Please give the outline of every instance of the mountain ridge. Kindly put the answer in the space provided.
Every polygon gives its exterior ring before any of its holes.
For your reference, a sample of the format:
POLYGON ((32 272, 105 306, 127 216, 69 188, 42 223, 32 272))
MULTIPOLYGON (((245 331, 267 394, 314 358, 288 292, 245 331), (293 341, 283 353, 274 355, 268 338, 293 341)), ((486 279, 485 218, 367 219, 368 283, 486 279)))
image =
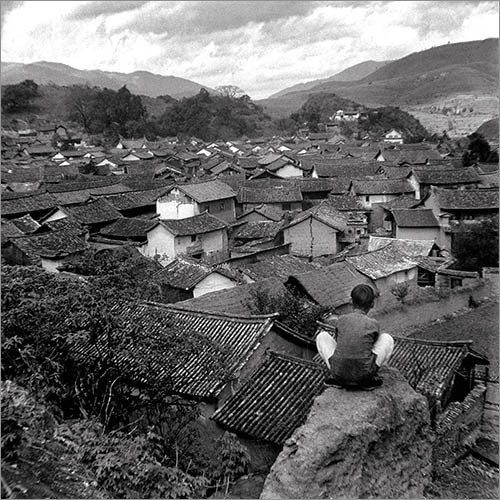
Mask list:
POLYGON ((276 98, 295 91, 305 91, 310 89, 317 85, 331 81, 341 81, 345 82, 350 81, 357 81, 370 74, 391 61, 381 61, 367 60, 347 68, 329 77, 296 84, 292 86, 277 92, 268 97, 268 99, 276 98))
POLYGON ((161 95, 169 95, 177 99, 194 95, 202 88, 213 91, 208 87, 187 79, 170 75, 162 75, 153 73, 146 70, 137 70, 131 73, 125 73, 106 71, 98 69, 88 70, 81 70, 62 63, 42 61, 26 64, 1 61, 1 85, 18 83, 26 79, 33 79, 38 85, 54 84, 63 86, 88 84, 92 86, 105 87, 116 90, 125 85, 132 93, 146 95, 150 97, 157 97, 161 95))
POLYGON ((275 117, 288 115, 303 104, 312 93, 333 93, 371 107, 389 106, 400 106, 405 109, 413 107, 438 103, 454 95, 472 94, 482 96, 498 96, 498 37, 483 40, 444 45, 413 53, 383 66, 361 80, 354 82, 331 81, 322 83, 305 91, 294 91, 276 98, 255 101, 265 108, 268 113, 275 117))

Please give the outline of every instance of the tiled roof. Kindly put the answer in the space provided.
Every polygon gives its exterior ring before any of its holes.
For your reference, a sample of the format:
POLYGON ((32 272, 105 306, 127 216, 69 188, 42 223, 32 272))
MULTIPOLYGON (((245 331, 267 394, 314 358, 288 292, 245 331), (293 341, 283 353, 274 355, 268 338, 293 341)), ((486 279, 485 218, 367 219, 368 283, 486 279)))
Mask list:
POLYGON ((94 176, 88 177, 74 181, 68 181, 56 184, 53 184, 46 186, 47 191, 52 193, 61 192, 65 192, 83 190, 91 190, 97 188, 114 185, 120 183, 120 179, 115 176, 111 176, 101 177, 94 176))
POLYGON ((287 225, 282 229, 285 229, 295 225, 311 217, 321 222, 338 231, 342 232, 347 229, 346 219, 344 215, 334 208, 329 202, 329 200, 325 200, 317 205, 300 213, 287 225))
POLYGON ((367 252, 362 254, 346 257, 347 262, 351 263, 357 270, 370 278, 375 280, 389 276, 394 273, 408 270, 416 267, 417 263, 416 258, 410 258, 407 254, 403 252, 395 245, 391 243, 377 250, 367 252))
POLYGON ((113 207, 103 199, 97 199, 84 205, 74 206, 67 206, 63 208, 64 212, 73 217, 82 224, 94 224, 113 221, 122 217, 120 213, 113 207))
POLYGON ((17 183, 36 182, 42 180, 42 167, 37 165, 35 166, 20 166, 16 165, 10 166, 8 167, 2 165, 1 174, 1 182, 4 184, 17 183))
POLYGON ((325 370, 320 364, 272 351, 268 351, 263 361, 252 374, 222 406, 214 414, 212 418, 218 423, 232 431, 252 438, 279 444, 283 444, 290 436, 296 428, 304 422, 316 395, 322 390, 325 376, 325 370))
POLYGON ((263 166, 267 166, 276 161, 283 158, 283 156, 281 153, 275 154, 277 153, 269 153, 262 157, 262 158, 258 159, 258 165, 263 166))
POLYGON ((42 177, 45 182, 57 182, 68 179, 75 179, 80 176, 78 167, 75 165, 60 166, 56 164, 50 164, 42 167, 42 177))
POLYGON ((29 234, 33 232, 39 228, 40 224, 36 221, 28 214, 12 220, 10 222, 20 230, 24 234, 29 234))
MULTIPOLYGON (((145 162, 141 161, 127 163, 125 168, 128 175, 132 177, 136 176, 142 179, 153 179, 155 175, 156 167, 156 163, 149 161, 145 162)), ((137 157, 140 153, 132 153, 137 157)))
POLYGON ((237 160, 237 164, 241 167, 245 169, 254 169, 258 167, 259 163, 258 164, 259 158, 254 156, 249 156, 251 157, 239 157, 237 160))
POLYGON ((194 184, 188 184, 178 185, 177 188, 184 193, 199 203, 203 203, 216 200, 220 200, 234 197, 237 195, 230 186, 219 180, 210 180, 212 181, 202 182, 194 184))
POLYGON ((455 342, 445 342, 422 340, 411 338, 395 337, 394 350, 388 365, 398 369, 416 391, 425 395, 432 401, 439 400, 448 388, 452 378, 469 352, 472 342, 459 341, 455 342))
POLYGON ((418 169, 414 169, 413 172, 417 181, 421 184, 434 185, 447 184, 464 184, 479 183, 480 178, 476 171, 473 167, 459 169, 455 168, 447 170, 431 170, 427 169, 423 170, 418 169))
POLYGON ((262 189, 255 188, 241 187, 238 192, 238 203, 282 203, 303 201, 303 198, 301 192, 297 187, 290 188, 280 187, 262 189))
POLYGON ((338 194, 329 194, 328 200, 332 207, 340 211, 364 211, 366 210, 361 203, 357 197, 346 194, 336 195, 338 194))
POLYGON ((282 282, 278 279, 270 278, 255 283, 243 284, 230 289, 221 290, 208 293, 202 296, 176 303, 178 307, 189 310, 242 315, 248 315, 255 314, 254 303, 255 294, 259 289, 276 297, 282 296, 288 293, 282 282))
POLYGON ((289 285, 299 285, 314 301, 322 306, 336 308, 349 303, 351 299, 350 294, 353 287, 359 284, 368 284, 375 288, 374 284, 367 277, 360 273, 352 266, 348 262, 344 262, 336 263, 324 268, 300 274, 295 274, 291 275, 288 281, 289 285))
POLYGON ((2 195, 1 208, 2 216, 8 215, 23 214, 35 212, 44 210, 48 210, 56 206, 57 203, 53 196, 49 193, 39 193, 31 195, 23 196, 12 199, 7 199, 4 192, 2 195))
POLYGON ((302 193, 328 192, 330 192, 335 186, 335 180, 327 178, 305 178, 301 179, 296 179, 295 183, 302 193))
POLYGON ((422 200, 415 200, 414 196, 408 195, 402 195, 388 202, 380 203, 376 204, 388 210, 395 209, 412 208, 418 205, 422 200))
POLYGON ((339 177, 362 178, 368 176, 373 176, 378 175, 383 167, 380 162, 375 161, 364 164, 360 164, 359 160, 356 159, 357 163, 347 165, 337 164, 333 165, 323 164, 317 165, 315 168, 318 177, 339 177))
POLYGON ((437 189, 435 190, 439 205, 442 210, 480 209, 499 209, 499 193, 498 189, 483 189, 445 190, 437 189))
POLYGON ((271 220, 276 222, 280 221, 283 217, 283 211, 280 209, 272 205, 262 204, 249 210, 237 217, 237 219, 241 219, 243 217, 253 212, 255 212, 271 220))
POLYGON ((115 208, 118 210, 128 210, 156 204, 157 199, 164 195, 169 188, 166 186, 143 191, 138 191, 128 192, 106 197, 106 201, 110 203, 115 208))
MULTIPOLYGON (((272 319, 268 316, 240 317, 183 310, 171 305, 144 302, 127 304, 115 307, 115 313, 119 315, 123 325, 123 333, 125 337, 138 327, 143 337, 152 342, 152 347, 139 341, 132 343, 126 352, 121 351, 117 357, 117 363, 137 377, 137 382, 147 383, 153 376, 156 382, 172 383, 173 392, 199 398, 210 398, 217 397, 229 379, 234 378, 247 361, 264 336, 268 333, 272 325, 272 319), (217 372, 208 373, 206 369, 214 356, 214 348, 206 344, 180 361, 176 361, 176 354, 172 354, 169 348, 162 348, 161 339, 173 330, 178 337, 194 334, 216 347, 222 348, 221 361, 227 368, 227 373, 217 372), (145 375, 141 362, 143 352, 152 348, 157 356, 145 375)), ((81 344, 73 353, 78 357, 91 355, 94 347, 88 344, 81 344)))
POLYGON ((142 238, 146 239, 146 234, 148 230, 157 225, 157 221, 140 218, 132 218, 122 217, 101 229, 98 233, 106 237, 107 236, 123 238, 142 238))
POLYGON ((437 150, 404 150, 404 151, 392 149, 383 149, 382 154, 385 161, 390 163, 397 164, 405 162, 412 164, 422 164, 434 159, 439 160, 443 158, 437 150))
POLYGON ((423 240, 401 239, 397 239, 385 237, 379 237, 370 235, 368 243, 368 251, 374 251, 385 247, 390 244, 396 249, 410 257, 428 256, 435 245, 434 240, 423 240))
POLYGON ((60 231, 73 232, 78 235, 82 235, 88 231, 77 221, 73 217, 69 216, 51 221, 47 221, 42 224, 40 228, 37 232, 41 232, 47 229, 54 231, 60 231))
POLYGON ((288 255, 275 255, 251 264, 239 264, 235 267, 256 281, 269 278, 277 278, 283 282, 287 280, 290 275, 309 272, 319 269, 317 265, 295 256, 287 254, 288 255))
POLYGON ((410 193, 415 191, 408 181, 403 179, 385 179, 377 180, 371 179, 373 180, 352 180, 352 187, 357 195, 371 195, 394 194, 410 193))
POLYGON ((195 216, 182 219, 174 219, 162 220, 159 222, 173 234, 183 236, 199 234, 225 229, 227 226, 224 222, 204 211, 203 213, 195 216))
POLYGON ((431 209, 393 209, 392 212, 397 226, 402 227, 439 227, 439 224, 431 209))
POLYGON ((217 272, 225 276, 228 274, 226 270, 215 268, 214 267, 200 262, 196 262, 185 259, 177 258, 168 264, 154 276, 154 281, 164 283, 172 287, 187 290, 191 289, 207 276, 214 272, 217 272))
POLYGON ((279 233, 283 225, 281 222, 267 221, 250 221, 245 223, 233 234, 233 238, 238 239, 249 239, 274 238, 279 233))
POLYGON ((87 243, 80 237, 71 231, 50 231, 50 232, 22 237, 11 240, 23 253, 35 260, 40 257, 51 258, 55 258, 62 257, 83 251, 88 247, 87 243))

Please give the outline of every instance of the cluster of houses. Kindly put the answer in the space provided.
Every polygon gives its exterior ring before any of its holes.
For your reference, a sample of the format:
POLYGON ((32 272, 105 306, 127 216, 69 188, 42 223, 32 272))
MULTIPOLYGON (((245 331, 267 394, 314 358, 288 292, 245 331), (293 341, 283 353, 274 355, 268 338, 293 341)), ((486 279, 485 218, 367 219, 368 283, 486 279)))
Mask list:
MULTIPOLYGON (((123 139, 111 149, 90 146, 64 129, 66 140, 59 148, 46 132, 2 136, 2 259, 5 264, 38 265, 52 272, 70 268, 72 260, 88 248, 111 252, 125 248, 158 264, 150 279, 159 285, 163 303, 130 304, 119 313, 130 318, 125 324, 147 324, 156 336, 171 322, 197 331, 225 348, 230 380, 196 371, 204 363, 198 359, 191 367, 169 365, 166 373, 159 365, 157 377, 168 376, 178 393, 204 402, 204 426, 236 433, 259 456, 276 456, 276 452, 304 419, 315 395, 322 389, 325 372, 317 357, 313 339, 282 324, 275 315, 257 315, 251 305, 257 289, 276 296, 292 294, 307 304, 321 305, 336 314, 349 310, 350 290, 358 283, 368 283, 377 290, 381 303, 397 283, 405 282, 414 287, 460 286, 465 280, 478 278, 479 274, 453 270, 452 240, 460 223, 471 224, 498 215, 498 164, 480 164, 464 168, 459 156, 434 143, 403 144, 392 130, 379 143, 351 140, 329 134, 207 143, 194 137, 183 142, 173 138, 157 142, 123 139), (262 446, 269 446, 269 452, 262 454, 262 446)), ((437 343, 398 338, 392 362, 429 401, 437 416, 452 401, 460 400, 474 387, 473 364, 488 362, 466 343, 437 343), (414 373, 417 358, 419 374, 414 373)), ((84 344, 78 352, 84 356, 91 355, 92 347, 84 344)))

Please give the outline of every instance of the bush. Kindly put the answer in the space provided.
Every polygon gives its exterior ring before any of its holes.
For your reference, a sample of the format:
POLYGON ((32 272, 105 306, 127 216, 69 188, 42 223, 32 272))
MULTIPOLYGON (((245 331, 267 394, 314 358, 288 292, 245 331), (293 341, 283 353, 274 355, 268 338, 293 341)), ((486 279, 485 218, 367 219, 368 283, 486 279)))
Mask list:
POLYGON ((290 292, 280 295, 273 295, 269 290, 259 287, 252 291, 252 297, 248 307, 256 314, 279 314, 279 320, 292 329, 309 337, 313 337, 317 327, 316 322, 322 318, 326 314, 332 311, 327 307, 321 306, 301 300, 290 292))
POLYGON ((406 282, 402 282, 396 284, 391 287, 391 292, 396 298, 399 302, 404 303, 404 301, 409 292, 409 284, 406 282))

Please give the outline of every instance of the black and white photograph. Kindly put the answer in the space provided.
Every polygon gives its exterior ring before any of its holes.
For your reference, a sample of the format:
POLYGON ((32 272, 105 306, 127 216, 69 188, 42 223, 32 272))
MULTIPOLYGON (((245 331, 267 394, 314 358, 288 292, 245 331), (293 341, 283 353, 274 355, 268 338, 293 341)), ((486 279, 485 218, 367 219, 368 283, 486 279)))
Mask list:
POLYGON ((499 497, 499 1, 265 1, 1 1, 1 281, 1 499, 495 499, 499 497))

